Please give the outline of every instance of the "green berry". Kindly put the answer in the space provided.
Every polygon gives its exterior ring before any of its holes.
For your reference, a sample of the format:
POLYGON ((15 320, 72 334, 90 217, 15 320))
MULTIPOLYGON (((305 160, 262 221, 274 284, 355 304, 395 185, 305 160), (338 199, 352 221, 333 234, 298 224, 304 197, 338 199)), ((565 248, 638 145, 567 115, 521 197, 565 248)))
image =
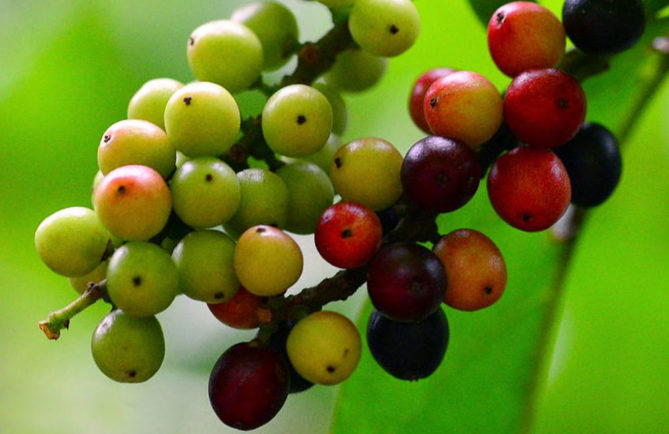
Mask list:
POLYGON ((181 289, 184 294, 193 299, 210 303, 218 303, 230 300, 238 291, 240 284, 233 267, 233 256, 235 248, 234 241, 221 232, 211 230, 193 231, 181 240, 172 253, 172 257, 178 269, 181 289))
POLYGON ((168 78, 161 78, 148 81, 134 94, 129 103, 127 114, 128 119, 138 119, 145 120, 165 129, 164 118, 165 107, 171 95, 183 86, 181 82, 168 78))
POLYGON ((79 293, 79 294, 83 294, 88 288, 91 283, 98 283, 105 279, 108 266, 108 261, 103 261, 93 270, 85 275, 76 277, 72 277, 68 279, 73 289, 79 293))
POLYGON ((133 317, 118 309, 108 314, 98 325, 92 337, 91 347, 94 360, 99 369, 108 377, 115 381, 127 383, 138 383, 146 381, 154 375, 161 366, 165 353, 165 344, 162 329, 156 317, 133 317))
POLYGON ((342 145, 341 138, 333 134, 331 134, 325 146, 318 151, 317 153, 304 157, 303 160, 315 164, 323 170, 327 175, 334 155, 342 145))
POLYGON ((349 7, 353 5, 354 4, 356 0, 316 0, 320 3, 326 6, 331 9, 341 9, 349 7))
POLYGON ((206 23, 194 30, 189 39, 187 47, 188 60, 191 70, 198 81, 204 81, 216 83, 224 87, 232 94, 248 88, 260 75, 263 64, 263 48, 259 39, 249 28, 237 22, 226 20, 219 20, 206 23))
POLYGON ((94 270, 102 261, 111 243, 110 235, 101 223, 95 212, 90 209, 82 207, 71 207, 59 211, 49 216, 41 222, 35 233, 35 247, 43 262, 53 271, 63 276, 72 277, 82 276, 94 270))
POLYGON ((288 193, 286 185, 280 177, 274 173, 261 169, 246 169, 237 174, 241 189, 241 198, 238 210, 231 220, 227 224, 232 230, 240 233, 252 226, 263 224, 279 227, 285 227, 287 216, 288 193))
POLYGON ((334 197, 334 189, 328 175, 316 165, 305 162, 296 162, 281 167, 277 172, 287 186, 288 192, 288 214, 285 229, 291 232, 299 234, 309 234, 314 232, 323 211, 332 204, 334 197))
POLYGON ((98 170, 95 175, 91 187, 91 203, 93 206, 96 192, 98 187, 102 181, 104 177, 104 176, 101 171, 98 170))
POLYGON ((401 182, 400 173, 403 160, 402 156, 393 145, 384 140, 376 138, 362 138, 349 143, 338 150, 333 159, 330 167, 329 174, 337 193, 346 201, 358 202, 376 211, 388 208, 398 200, 403 191, 401 182))
POLYGON ((384 74, 387 66, 387 59, 373 55, 365 51, 357 49, 350 49, 339 54, 331 70, 324 77, 326 83, 331 86, 343 92, 359 92, 364 91, 372 87, 378 83, 384 74))
POLYGON ((399 55, 411 47, 419 35, 420 27, 420 18, 416 7, 411 0, 356 0, 349 19, 349 29, 354 40, 362 49, 377 56, 390 57, 399 55))
POLYGON ((110 260, 107 272, 107 290, 112 303, 131 316, 151 316, 163 311, 170 305, 179 292, 178 275, 177 269, 170 255, 162 248, 154 244, 146 242, 128 242, 115 251, 110 260))
POLYGON ((261 43, 264 57, 263 69, 271 71, 280 68, 289 60, 298 41, 299 32, 296 19, 290 9, 275 1, 258 1, 238 8, 231 16, 231 20, 243 24, 256 34, 261 43))
POLYGON ((207 156, 215 156, 223 154, 232 146, 240 129, 241 122, 239 109, 235 100, 227 90, 217 84, 205 82, 196 82, 185 86, 173 94, 167 104, 165 111, 165 123, 167 134, 174 144, 177 150, 190 157, 207 156))
POLYGON ((219 159, 211 157, 202 157, 187 161, 175 172, 171 182, 171 187, 174 210, 181 220, 188 225, 197 228, 204 228, 216 226, 226 222, 236 213, 240 200, 240 189, 239 182, 235 173, 229 166, 219 159))
POLYGON ((118 167, 135 164, 151 167, 166 178, 175 170, 176 152, 174 147, 167 135, 161 128, 147 121, 131 119, 119 121, 108 128, 103 135, 98 148, 98 164, 102 173, 106 174, 118 167))
POLYGON ((324 146, 332 130, 333 116, 332 108, 326 97, 320 91, 305 85, 297 84, 284 87, 269 98, 262 113, 262 128, 264 137, 269 147, 277 153, 291 157, 299 157, 313 154, 324 146))
POLYGON ((322 93, 328 100, 332 108, 333 114, 333 118, 332 133, 340 136, 345 132, 347 125, 347 110, 345 101, 336 89, 324 83, 319 82, 312 85, 314 88, 322 93))

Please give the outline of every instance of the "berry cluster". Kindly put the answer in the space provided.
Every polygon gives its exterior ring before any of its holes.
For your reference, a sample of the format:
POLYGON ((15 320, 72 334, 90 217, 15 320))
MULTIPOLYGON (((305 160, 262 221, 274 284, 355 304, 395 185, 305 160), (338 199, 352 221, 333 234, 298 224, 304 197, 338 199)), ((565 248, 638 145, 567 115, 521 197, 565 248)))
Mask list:
MULTIPOLYGON (((98 171, 93 186, 93 209, 73 206, 50 215, 37 228, 34 245, 47 267, 68 278, 82 297, 39 324, 48 336, 56 339, 74 314, 102 297, 113 309, 97 326, 90 344, 95 362, 105 375, 119 382, 143 382, 152 377, 162 364, 166 344, 156 315, 168 308, 179 293, 205 304, 218 320, 236 329, 260 329, 253 340, 228 348, 214 364, 209 381, 209 396, 214 411, 225 424, 245 431, 268 423, 282 407, 288 394, 344 381, 354 372, 362 353, 362 340, 354 324, 343 315, 322 309, 326 303, 348 297, 365 281, 374 310, 368 322, 367 341, 371 354, 385 371, 402 380, 416 380, 433 374, 445 356, 450 331, 441 303, 466 312, 488 307, 501 298, 508 278, 501 251, 486 235, 471 229, 461 229, 442 236, 436 231, 435 216, 462 208, 474 195, 492 160, 487 189, 496 212, 512 226, 529 231, 546 230, 564 213, 570 201, 583 207, 599 204, 611 194, 620 177, 620 157, 613 135, 598 124, 585 124, 585 95, 576 79, 555 68, 565 51, 565 28, 548 10, 531 2, 513 2, 498 9, 489 22, 488 37, 492 60, 513 80, 503 99, 494 85, 478 73, 441 68, 423 73, 412 89, 408 109, 417 126, 431 135, 415 143, 404 157, 385 139, 363 136, 340 147, 339 138, 347 125, 346 106, 340 92, 362 92, 382 77, 387 59, 405 52, 417 39, 420 25, 416 8, 410 0, 319 0, 341 19, 319 42, 298 44, 298 25, 291 11, 276 1, 256 2, 237 9, 228 20, 211 21, 195 29, 187 40, 187 59, 196 81, 185 85, 173 79, 151 79, 129 100, 128 117, 105 130, 98 147, 98 171), (305 262, 299 246, 287 232, 313 235, 319 254, 343 272, 291 297, 283 294, 299 280, 305 262), (266 101, 261 113, 242 121, 236 96, 249 89, 264 93, 266 101), (284 66, 296 54, 299 61, 295 71, 273 86, 265 83, 261 74, 284 66)), ((584 45, 590 52, 609 53, 630 46, 644 28, 642 23, 614 46, 584 45)), ((564 22, 573 22, 572 15, 597 14, 600 8, 567 0, 564 22)), ((577 22, 566 29, 576 45, 588 26, 577 22)))

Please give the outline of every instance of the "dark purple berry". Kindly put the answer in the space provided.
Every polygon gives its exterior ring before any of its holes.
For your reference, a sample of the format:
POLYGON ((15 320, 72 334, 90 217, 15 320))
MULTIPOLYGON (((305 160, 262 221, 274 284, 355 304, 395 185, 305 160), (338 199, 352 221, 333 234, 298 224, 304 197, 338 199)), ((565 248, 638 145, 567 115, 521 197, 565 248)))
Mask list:
POLYGON ((292 322, 281 322, 277 330, 272 335, 269 341, 269 345, 276 351, 280 353, 285 359, 290 371, 290 384, 289 393, 299 393, 312 387, 314 383, 307 380, 298 374, 290 362, 286 350, 286 343, 288 336, 294 325, 292 322))

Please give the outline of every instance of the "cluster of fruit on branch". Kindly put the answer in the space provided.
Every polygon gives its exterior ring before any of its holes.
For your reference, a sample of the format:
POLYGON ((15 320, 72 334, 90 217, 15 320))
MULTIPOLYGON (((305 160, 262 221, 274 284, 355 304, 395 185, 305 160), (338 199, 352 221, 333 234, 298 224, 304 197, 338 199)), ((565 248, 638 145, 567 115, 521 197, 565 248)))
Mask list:
POLYGON ((566 1, 562 23, 548 10, 531 2, 513 2, 499 8, 489 20, 488 39, 492 58, 501 71, 514 79, 503 97, 482 74, 439 67, 420 76, 410 91, 409 111, 417 126, 430 135, 414 144, 404 156, 387 140, 365 136, 341 146, 339 137, 346 129, 346 107, 340 92, 361 92, 373 86, 384 73, 386 58, 404 53, 419 36, 418 10, 410 0, 319 0, 333 11, 333 27, 318 42, 299 44, 297 22, 289 8, 269 0, 240 7, 229 20, 212 21, 197 28, 187 40, 188 61, 196 81, 185 85, 172 79, 151 79, 131 98, 127 118, 106 129, 98 148, 99 171, 93 186, 93 208, 66 208, 46 218, 37 229, 34 243, 44 263, 55 272, 68 277, 82 297, 39 324, 48 337, 56 339, 75 314, 101 298, 112 305, 112 310, 99 324, 92 337, 92 356, 103 374, 119 382, 142 382, 152 377, 162 364, 166 344, 156 315, 167 308, 179 293, 206 304, 219 321, 238 329, 259 329, 254 340, 228 348, 214 365, 209 384, 210 402, 222 422, 240 429, 254 429, 275 417, 289 393, 300 392, 315 384, 339 384, 354 372, 362 351, 361 337, 353 323, 343 315, 322 309, 328 302, 345 299, 365 283, 374 307, 367 330, 368 348, 381 367, 398 379, 413 380, 430 376, 442 362, 450 336, 442 304, 468 312, 490 306, 502 296, 508 278, 502 253, 486 235, 466 228, 441 236, 435 225, 436 215, 462 208, 473 196, 491 164, 487 190, 495 210, 508 224, 526 231, 541 231, 556 223, 571 202, 584 207, 600 204, 613 192, 620 175, 620 155, 613 135, 601 125, 585 124, 586 99, 578 80, 556 67, 565 54, 565 31, 577 47, 588 53, 610 54, 631 46, 644 31, 643 6, 636 0, 622 0, 613 5, 596 0, 566 1), (304 256, 289 233, 311 234, 323 259, 344 271, 290 297, 283 294, 300 279, 304 256), (263 112, 242 121, 235 95, 250 88, 267 96, 263 112), (296 54, 296 70, 275 85, 264 83, 261 73, 284 66, 296 54))

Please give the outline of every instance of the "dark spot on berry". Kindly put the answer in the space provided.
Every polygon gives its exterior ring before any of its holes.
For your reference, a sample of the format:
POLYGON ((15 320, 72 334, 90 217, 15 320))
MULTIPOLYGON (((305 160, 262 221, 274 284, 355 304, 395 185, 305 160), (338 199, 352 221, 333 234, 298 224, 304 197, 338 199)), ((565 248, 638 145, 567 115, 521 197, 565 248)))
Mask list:
POLYGON ((265 228, 261 226, 261 227, 256 228, 255 232, 258 233, 263 233, 267 230, 265 228))
POLYGON ((220 299, 224 298, 225 294, 222 292, 218 292, 214 294, 214 298, 216 299, 220 299))
POLYGON ((183 100, 188 107, 191 104, 192 98, 193 97, 184 97, 183 100))
POLYGON ((432 108, 436 107, 437 103, 437 99, 436 98, 432 98, 430 101, 430 105, 432 108))
POLYGON ((273 228, 277 228, 279 227, 277 223, 275 222, 271 223, 267 226, 275 227, 273 228))
POLYGON ((299 115, 297 118, 297 124, 300 125, 304 124, 307 120, 305 116, 303 115, 299 115))
POLYGON ((349 351, 349 349, 344 349, 343 356, 344 357, 346 357, 348 355, 349 351))
POLYGON ((505 18, 505 14, 502 12, 498 12, 495 16, 495 17, 497 24, 501 24, 504 20, 505 18))
POLYGON ((333 373, 335 372, 336 368, 334 366, 328 365, 326 368, 327 372, 332 374, 333 373))
POLYGON ((190 37, 189 38, 189 45, 192 46, 194 45, 195 41, 195 40, 192 36, 190 37))
POLYGON ((336 168, 341 168, 342 164, 342 162, 340 158, 335 158, 334 161, 336 168))
POLYGON ((108 143, 111 139, 111 135, 107 134, 105 134, 103 138, 103 142, 106 143, 108 143))
POLYGON ((133 370, 129 370, 131 371, 127 371, 127 374, 129 378, 135 378, 137 374, 137 372, 133 370))
POLYGON ((352 232, 351 229, 347 228, 342 231, 341 236, 342 239, 348 238, 352 236, 352 232))
POLYGON ((120 186, 119 186, 117 190, 117 194, 122 195, 126 192, 126 188, 122 185, 120 186))
POLYGON ((389 32, 394 35, 398 33, 399 32, 399 28, 396 25, 392 24, 389 28, 389 32))
POLYGON ((436 182, 438 186, 442 187, 446 187, 448 184, 449 179, 446 173, 438 173, 436 178, 436 182))
POLYGON ((494 289, 490 286, 486 286, 484 289, 484 292, 488 295, 492 294, 493 290, 494 289))
POLYGON ((211 182, 213 179, 213 175, 208 173, 207 175, 206 173, 205 179, 207 182, 211 182))
POLYGON ((135 276, 132 280, 134 286, 140 286, 142 282, 142 280, 140 276, 135 276))
POLYGON ((569 106, 568 101, 566 98, 560 98, 558 101, 558 107, 562 109, 566 109, 569 106))
POLYGON ((528 213, 523 213, 521 216, 522 220, 525 222, 529 222, 532 218, 532 216, 528 213))

